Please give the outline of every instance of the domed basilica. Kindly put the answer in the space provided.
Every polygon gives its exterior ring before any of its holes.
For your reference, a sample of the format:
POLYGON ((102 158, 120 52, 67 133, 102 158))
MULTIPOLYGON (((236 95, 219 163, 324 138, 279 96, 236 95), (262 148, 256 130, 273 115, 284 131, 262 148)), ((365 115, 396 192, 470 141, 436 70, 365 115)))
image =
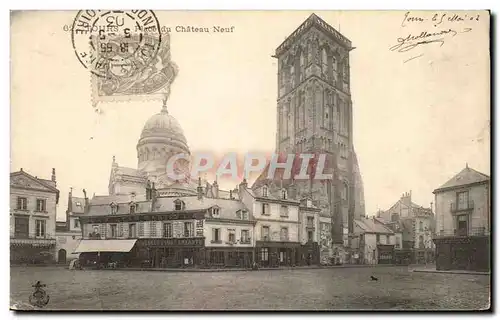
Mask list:
MULTIPOLYGON (((138 167, 136 169, 119 166, 114 157, 109 184, 109 195, 122 195, 139 194, 143 193, 144 187, 149 181, 159 193, 160 196, 189 196, 196 195, 197 182, 193 180, 187 180, 180 181, 172 180, 167 174, 167 163, 172 156, 178 154, 185 154, 190 155, 190 151, 183 131, 177 120, 167 112, 166 100, 164 100, 163 106, 160 112, 154 115, 147 120, 141 133, 137 146, 138 167)), ((182 172, 188 172, 190 167, 189 160, 183 159, 176 160, 175 170, 182 172)))

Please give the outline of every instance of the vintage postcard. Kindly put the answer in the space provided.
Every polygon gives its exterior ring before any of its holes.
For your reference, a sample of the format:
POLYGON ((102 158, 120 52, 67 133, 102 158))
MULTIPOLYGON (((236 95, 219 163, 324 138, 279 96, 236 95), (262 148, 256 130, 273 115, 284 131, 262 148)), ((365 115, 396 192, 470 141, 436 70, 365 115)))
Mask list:
POLYGON ((10 11, 11 49, 10 298, 11 310, 391 310, 489 310, 491 302, 490 63, 490 11, 171 11, 135 10, 10 11))

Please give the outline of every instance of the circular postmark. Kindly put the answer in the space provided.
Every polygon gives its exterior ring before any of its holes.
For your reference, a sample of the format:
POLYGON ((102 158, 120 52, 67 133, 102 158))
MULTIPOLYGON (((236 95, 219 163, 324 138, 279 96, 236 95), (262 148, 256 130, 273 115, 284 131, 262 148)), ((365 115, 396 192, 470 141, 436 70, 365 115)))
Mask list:
POLYGON ((107 77, 111 75, 119 77, 127 77, 148 67, 151 62, 155 60, 161 44, 161 32, 159 23, 153 11, 149 10, 82 10, 77 13, 73 23, 71 38, 75 54, 82 65, 96 75, 102 77, 107 77))

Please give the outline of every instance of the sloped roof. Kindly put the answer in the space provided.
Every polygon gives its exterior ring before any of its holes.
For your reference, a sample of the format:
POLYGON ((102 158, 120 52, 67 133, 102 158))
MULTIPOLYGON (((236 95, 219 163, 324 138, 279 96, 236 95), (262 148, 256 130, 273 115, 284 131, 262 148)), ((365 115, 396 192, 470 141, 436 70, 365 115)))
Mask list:
POLYGON ((465 168, 452 178, 440 187, 433 192, 442 191, 440 190, 447 189, 467 185, 475 183, 485 182, 490 180, 490 177, 487 175, 468 167, 465 168))
POLYGON ((358 219, 354 220, 354 223, 365 232, 370 233, 372 233, 393 234, 393 231, 386 227, 382 224, 381 223, 377 223, 374 219, 368 218, 364 218, 362 219, 358 219))
POLYGON ((72 213, 84 213, 85 201, 85 199, 81 197, 71 197, 71 202, 72 202, 71 206, 72 210, 72 213))
POLYGON ((121 175, 125 175, 139 177, 143 177, 138 170, 133 168, 123 167, 118 166, 116 169, 116 174, 121 175))
POLYGON ((14 172, 10 173, 10 179, 11 179, 10 183, 11 187, 34 187, 34 185, 30 185, 28 181, 31 180, 34 184, 38 183, 40 187, 44 187, 50 191, 54 192, 59 193, 59 190, 55 187, 48 183, 47 184, 47 180, 38 178, 33 176, 30 174, 24 171, 16 171, 18 172, 14 172), (20 177, 25 177, 25 179, 24 180, 20 177))
MULTIPOLYGON (((185 205, 185 210, 206 210, 216 205, 220 207, 219 213, 219 217, 223 219, 236 219, 236 211, 243 209, 247 209, 242 202, 235 200, 216 198, 210 198, 204 197, 200 199, 196 196, 186 196, 182 197, 160 197, 156 201, 154 212, 167 212, 174 211, 175 206, 174 202, 178 199, 182 200, 185 205)), ((123 196, 104 196, 94 197, 91 202, 88 215, 93 216, 111 215, 111 210, 110 203, 115 202, 118 206, 117 214, 128 214, 129 210, 128 205, 130 202, 130 196, 125 195, 123 196)), ((138 206, 138 213, 145 212, 151 212, 151 201, 145 201, 145 195, 137 195, 134 200, 138 206)), ((250 210, 248 210, 250 215, 250 210)))

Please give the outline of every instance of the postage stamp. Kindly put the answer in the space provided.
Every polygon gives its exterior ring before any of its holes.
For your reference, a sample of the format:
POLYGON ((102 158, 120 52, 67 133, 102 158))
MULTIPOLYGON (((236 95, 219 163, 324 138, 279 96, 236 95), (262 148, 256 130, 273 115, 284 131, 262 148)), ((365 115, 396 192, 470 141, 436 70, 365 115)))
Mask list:
MULTIPOLYGON (((117 53, 110 59, 102 75, 91 73, 92 91, 92 99, 94 104, 101 102, 118 101, 153 99, 166 99, 170 91, 170 86, 178 72, 178 66, 170 59, 170 37, 168 33, 161 34, 161 38, 153 35, 145 35, 143 39, 147 45, 140 50, 136 51, 131 55, 127 53, 117 53), (156 53, 153 51, 157 44, 160 45, 156 53)), ((117 46, 121 43, 125 43, 122 36, 107 43, 111 48, 117 46)), ((97 52, 98 60, 102 55, 104 60, 106 60, 109 52, 97 52)))
POLYGON ((153 94, 162 99, 168 94, 168 86, 172 81, 177 73, 177 68, 170 60, 169 33, 162 33, 159 22, 153 11, 149 10, 131 10, 127 11, 119 10, 80 10, 74 19, 71 37, 74 50, 77 57, 81 64, 90 71, 91 75, 93 104, 105 101, 113 101, 134 99, 153 98, 153 94))

